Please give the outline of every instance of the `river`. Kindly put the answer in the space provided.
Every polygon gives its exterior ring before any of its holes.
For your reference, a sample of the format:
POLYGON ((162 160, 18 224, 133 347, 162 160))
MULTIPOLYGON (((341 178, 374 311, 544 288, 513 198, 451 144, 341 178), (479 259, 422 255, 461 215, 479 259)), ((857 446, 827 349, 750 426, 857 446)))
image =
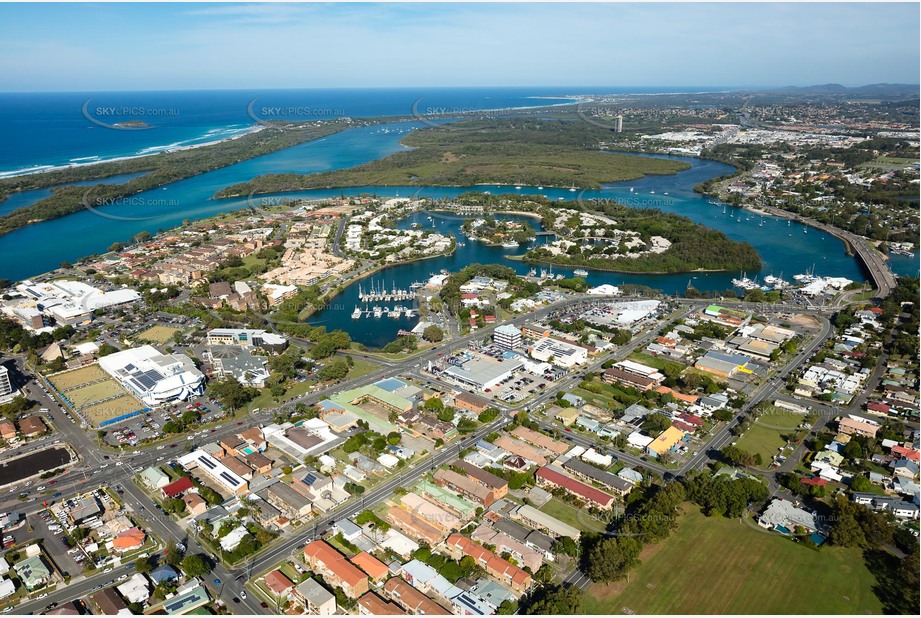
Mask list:
MULTIPOLYGON (((100 212, 139 220, 117 220, 86 211, 23 228, 0 238, 0 256, 15 256, 0 261, 0 278, 18 280, 53 269, 62 262, 105 251, 113 242, 126 240, 142 230, 154 232, 176 226, 186 219, 200 219, 247 206, 246 199, 211 199, 216 190, 267 173, 309 173, 351 167, 404 149, 399 140, 420 123, 404 122, 349 130, 318 140, 181 181, 133 196, 129 205, 100 207, 100 212)), ((725 233, 732 239, 751 243, 762 258, 763 269, 748 276, 782 275, 789 280, 792 275, 813 269, 817 275, 844 277, 860 281, 866 278, 857 260, 847 255, 841 242, 829 235, 794 222, 767 216, 763 218, 741 210, 710 204, 707 198, 695 193, 692 187, 707 179, 732 172, 732 167, 718 162, 685 157, 666 157, 689 162, 690 169, 668 176, 650 176, 582 192, 537 187, 487 186, 447 188, 437 187, 367 187, 305 191, 265 197, 315 198, 372 193, 389 196, 452 197, 471 190, 505 193, 542 194, 551 199, 575 200, 614 199, 636 207, 650 207, 676 213, 725 233)), ((375 276, 375 281, 403 288, 444 268, 453 271, 473 262, 506 264, 523 274, 531 267, 504 257, 524 251, 490 247, 463 238, 459 231, 464 218, 434 214, 437 231, 453 235, 466 244, 452 255, 391 267, 375 276)), ((353 321, 350 314, 358 302, 357 282, 311 318, 309 322, 348 330, 355 340, 374 347, 393 339, 400 328, 410 329, 416 319, 368 318, 353 321)), ((701 273, 662 275, 636 275, 591 271, 587 281, 593 285, 635 283, 661 289, 667 293, 682 292, 690 285, 701 290, 720 291, 731 287, 730 280, 739 273, 701 273)), ((898 275, 917 276, 918 257, 893 260, 898 275)), ((432 226, 421 212, 398 223, 402 228, 416 222, 432 226)), ((572 269, 560 268, 553 271, 572 276, 572 269)))

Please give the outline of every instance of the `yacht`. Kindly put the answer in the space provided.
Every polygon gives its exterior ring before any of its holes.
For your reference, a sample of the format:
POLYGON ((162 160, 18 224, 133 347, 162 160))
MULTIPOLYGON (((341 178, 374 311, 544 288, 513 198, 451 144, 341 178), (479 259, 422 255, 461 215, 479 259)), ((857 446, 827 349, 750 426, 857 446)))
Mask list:
POLYGON ((804 227, 803 232, 805 235, 807 232, 807 228, 804 227))
POLYGON ((376 318, 381 318, 383 314, 383 308, 379 306, 375 306, 373 309, 373 316, 376 318))
POLYGON ((538 188, 537 186, 538 190, 542 190, 545 188, 542 186, 538 186, 538 188))
POLYGON ((501 247, 506 248, 518 248, 520 244, 516 241, 510 241, 508 242, 502 243, 501 247))
POLYGON ((586 277, 589 275, 588 271, 587 271, 583 269, 577 269, 573 271, 574 275, 580 277, 586 277))
POLYGON ((357 305, 352 313, 352 319, 359 319, 362 315, 362 311, 357 305))

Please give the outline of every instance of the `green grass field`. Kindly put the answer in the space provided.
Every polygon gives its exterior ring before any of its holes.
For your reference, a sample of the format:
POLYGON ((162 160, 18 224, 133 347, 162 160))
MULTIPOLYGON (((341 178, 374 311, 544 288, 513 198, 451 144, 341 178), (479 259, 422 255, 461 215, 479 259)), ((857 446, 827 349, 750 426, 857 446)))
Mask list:
POLYGON ((662 371, 669 367, 673 367, 679 370, 684 370, 687 366, 681 363, 671 361, 645 353, 639 352, 634 352, 628 356, 628 359, 662 371))
POLYGON ((64 392, 70 389, 101 379, 109 377, 103 369, 97 365, 93 364, 75 370, 71 370, 50 376, 48 379, 59 391, 64 392))
POLYGON ((641 564, 631 572, 629 582, 591 586, 584 595, 586 612, 592 614, 881 614, 883 607, 872 591, 875 579, 865 566, 859 549, 826 548, 814 551, 775 534, 753 528, 734 519, 707 518, 689 507, 671 537, 655 546, 647 546, 641 557, 641 564))
POLYGON ((146 406, 127 393, 119 397, 96 405, 87 407, 81 410, 81 413, 89 420, 92 425, 97 426, 102 422, 111 418, 115 418, 128 413, 142 409, 146 406))
POLYGON ((162 344, 172 341, 173 335, 181 330, 179 328, 158 324, 157 324, 137 334, 134 338, 141 340, 151 341, 162 344))
POLYGON ((606 529, 604 523, 593 518, 586 512, 581 512, 575 507, 565 503, 556 498, 553 498, 538 510, 541 511, 563 522, 583 531, 589 531, 600 532, 606 529))
POLYGON ((762 467, 767 468, 770 464, 772 459, 786 443, 782 436, 792 433, 795 428, 805 420, 805 416, 777 409, 782 413, 775 414, 765 413, 755 421, 747 432, 737 441, 736 446, 752 454, 760 453, 763 463, 762 467))

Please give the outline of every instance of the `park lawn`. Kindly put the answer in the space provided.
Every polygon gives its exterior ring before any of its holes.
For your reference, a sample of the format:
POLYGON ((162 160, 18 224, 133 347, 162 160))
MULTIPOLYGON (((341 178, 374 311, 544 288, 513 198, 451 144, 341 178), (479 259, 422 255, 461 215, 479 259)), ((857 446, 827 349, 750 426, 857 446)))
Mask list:
POLYGON ((687 368, 687 366, 679 362, 671 361, 645 353, 639 352, 629 354, 628 359, 662 371, 669 367, 674 367, 678 372, 687 368))
POLYGON ((368 374, 378 370, 380 365, 367 359, 352 357, 353 365, 350 369, 345 379, 354 379, 368 374))
POLYGON ((591 586, 584 596, 587 614, 610 613, 673 614, 881 614, 883 606, 872 591, 876 579, 865 566, 860 550, 829 547, 816 551, 737 519, 706 518, 695 507, 688 505, 676 531, 668 539, 644 549, 640 565, 631 572, 628 582, 591 586))
POLYGON ((762 458, 762 467, 767 468, 771 463, 772 459, 786 443, 783 437, 794 431, 796 427, 804 421, 805 417, 791 413, 780 415, 763 416, 756 420, 749 429, 736 443, 736 447, 753 454, 760 453, 762 458))
POLYGON ((602 532, 605 528, 604 523, 595 519, 587 514, 587 512, 581 512, 575 507, 565 503, 556 498, 553 498, 538 510, 541 511, 563 522, 583 531, 587 531, 602 532))

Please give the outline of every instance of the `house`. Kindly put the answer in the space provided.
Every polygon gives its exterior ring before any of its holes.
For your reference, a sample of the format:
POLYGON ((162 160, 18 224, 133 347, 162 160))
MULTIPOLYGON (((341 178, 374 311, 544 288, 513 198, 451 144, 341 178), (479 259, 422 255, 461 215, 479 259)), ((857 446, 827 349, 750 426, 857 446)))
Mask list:
POLYGON ((188 512, 192 517, 196 517, 204 513, 208 510, 207 502, 202 497, 196 493, 188 492, 182 498, 188 512))
POLYGON ((280 571, 276 569, 268 573, 264 577, 264 582, 267 589, 273 594, 277 596, 286 596, 291 592, 294 587, 294 583, 285 575, 280 571))
POLYGON ((304 548, 304 559, 313 571, 323 576, 328 584, 335 587, 341 587, 347 596, 356 600, 369 590, 368 578, 362 571, 352 564, 339 552, 322 540, 316 540, 307 544, 304 548))
POLYGON ((663 432, 647 446, 647 454, 657 458, 668 452, 678 444, 679 444, 687 433, 676 427, 672 426, 663 432))
POLYGON ((290 519, 296 519, 310 514, 312 510, 312 502, 290 485, 282 481, 279 481, 272 484, 265 489, 256 493, 275 507, 290 519))
POLYGON ((454 533, 446 539, 445 546, 453 558, 458 560, 466 556, 472 556, 478 565, 485 569, 486 573, 495 580, 511 589, 518 594, 524 593, 532 584, 532 579, 529 573, 505 560, 467 537, 454 533))
POLYGON ((561 422, 566 428, 572 425, 580 414, 579 410, 575 408, 570 407, 568 408, 561 408, 557 413, 556 411, 555 419, 561 422))
POLYGON ((444 615, 452 613, 418 590, 401 577, 393 577, 386 582, 382 590, 383 594, 397 603, 408 615, 444 615))
POLYGON ((296 587, 294 593, 294 597, 300 601, 305 607, 305 613, 312 615, 335 615, 338 610, 334 595, 312 578, 308 578, 296 587))
POLYGON ((120 554, 140 548, 145 543, 146 535, 142 530, 135 527, 124 531, 116 536, 113 540, 113 551, 120 554))
POLYGON ((15 564, 13 568, 23 585, 30 591, 32 591, 44 586, 50 582, 51 576, 51 570, 44 562, 41 554, 26 558, 15 564))
POLYGON ((11 421, 5 420, 0 423, 0 437, 4 440, 9 441, 15 439, 17 435, 17 431, 15 426, 11 421))
POLYGON ((547 464, 547 458, 543 455, 541 451, 520 440, 511 437, 506 435, 502 435, 494 441, 495 445, 514 455, 520 456, 532 464, 543 466, 547 464))
POLYGON ((30 416, 19 421, 20 433, 26 438, 36 437, 46 432, 46 427, 40 416, 30 416))
POLYGON ((611 508, 614 501, 614 497, 571 477, 552 467, 545 466, 537 469, 536 476, 539 485, 560 487, 575 495, 591 505, 607 510, 611 508))
POLYGON ((369 576, 373 580, 379 582, 387 578, 389 571, 388 567, 383 563, 366 551, 362 551, 354 556, 350 561, 357 566, 369 576))
POLYGON ((133 615, 127 607, 127 605, 124 601, 113 588, 105 588, 92 594, 90 598, 98 609, 100 614, 105 615, 133 615))
POLYGON ((899 459, 892 463, 893 474, 900 477, 911 478, 916 478, 919 474, 919 465, 916 463, 908 459, 899 459))
POLYGON ((134 573, 131 578, 116 587, 121 596, 129 603, 136 603, 143 604, 149 599, 151 591, 147 578, 142 573, 134 573))
POLYGON ((508 492, 508 482, 504 479, 494 474, 480 468, 464 460, 460 459, 454 461, 451 465, 460 469, 469 477, 474 481, 492 490, 495 500, 503 498, 508 492))
POLYGON ((187 477, 180 477, 179 479, 160 488, 165 498, 175 498, 194 488, 193 482, 187 477))
POLYGON ((622 496, 629 492, 634 487, 632 483, 616 475, 574 458, 571 458, 562 465, 566 470, 578 477, 584 478, 598 483, 607 487, 622 496))
POLYGON ((536 446, 552 452, 557 455, 561 455, 567 452, 570 447, 566 442, 556 440, 542 433, 523 426, 518 426, 509 433, 514 436, 532 444, 536 446))
POLYGON ((384 615, 403 615, 403 612, 399 606, 383 599, 373 592, 367 592, 358 599, 358 605, 359 615, 379 616, 384 615))
POLYGON ((785 533, 793 532, 798 525, 810 533, 815 531, 819 528, 814 516, 810 512, 793 506, 791 502, 776 497, 768 506, 757 522, 762 527, 769 529, 773 528, 785 533))
POLYGON ((146 615, 162 614, 182 615, 189 614, 209 603, 210 599, 206 589, 197 583, 197 579, 178 589, 176 594, 160 603, 150 606, 145 612, 146 615))
POLYGON ((220 539, 220 546, 224 551, 231 552, 235 550, 246 536, 250 533, 244 525, 239 525, 231 530, 230 532, 220 539))
POLYGON ((179 578, 179 573, 171 566, 167 564, 164 564, 157 567, 150 572, 149 576, 155 585, 168 581, 177 581, 179 578))
POLYGON ((160 489, 169 484, 170 482, 170 477, 157 466, 152 466, 142 471, 140 475, 143 482, 152 489, 160 489))
POLYGON ((0 600, 4 599, 14 594, 16 589, 14 584, 12 580, 5 578, 0 577, 0 600))

